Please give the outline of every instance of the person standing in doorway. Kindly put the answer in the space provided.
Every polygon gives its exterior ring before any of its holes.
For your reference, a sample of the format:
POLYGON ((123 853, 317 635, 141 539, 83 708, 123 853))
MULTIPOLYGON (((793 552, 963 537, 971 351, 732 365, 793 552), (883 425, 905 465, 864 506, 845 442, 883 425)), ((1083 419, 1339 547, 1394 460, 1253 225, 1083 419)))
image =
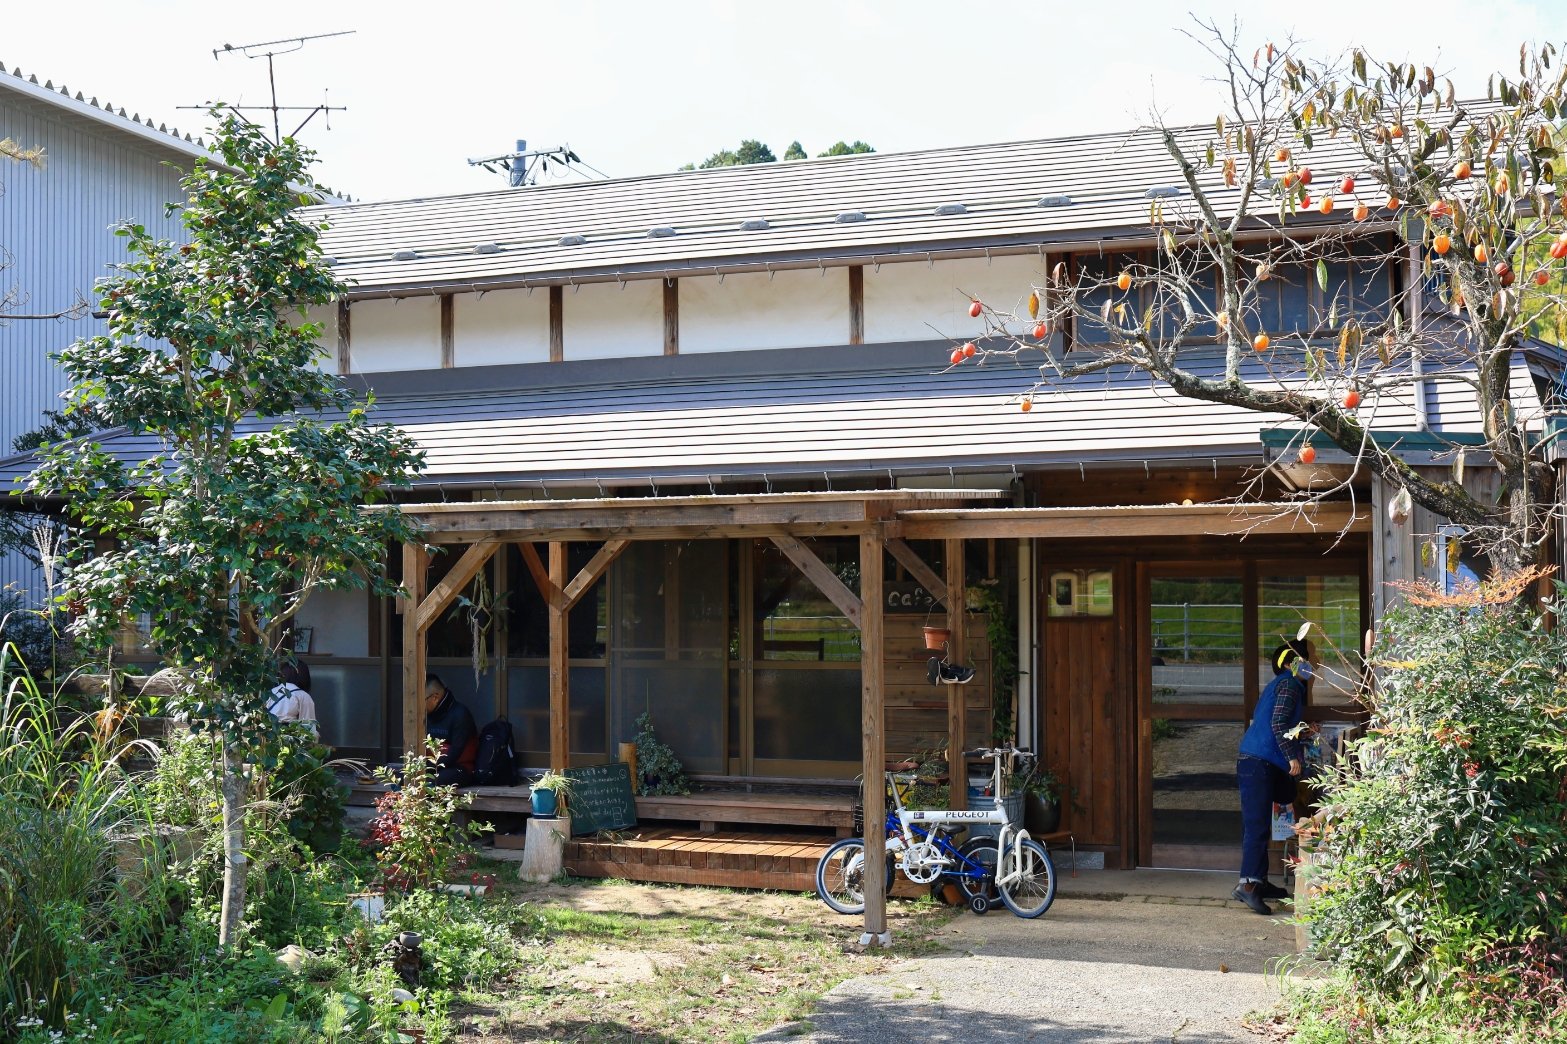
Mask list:
POLYGON ((425 700, 427 715, 427 735, 439 743, 434 784, 440 786, 473 784, 479 742, 478 731, 472 714, 435 673, 428 673, 425 700))
POLYGON ((1305 639, 1295 639, 1277 647, 1271 655, 1275 678, 1262 690, 1251 722, 1242 739, 1237 766, 1243 821, 1243 851, 1239 882, 1232 895, 1259 914, 1272 915, 1266 900, 1286 898, 1287 890, 1268 881, 1268 847, 1272 834, 1273 804, 1293 803, 1296 781, 1301 775, 1304 755, 1301 742, 1293 735, 1302 721, 1313 671, 1313 648, 1305 639))

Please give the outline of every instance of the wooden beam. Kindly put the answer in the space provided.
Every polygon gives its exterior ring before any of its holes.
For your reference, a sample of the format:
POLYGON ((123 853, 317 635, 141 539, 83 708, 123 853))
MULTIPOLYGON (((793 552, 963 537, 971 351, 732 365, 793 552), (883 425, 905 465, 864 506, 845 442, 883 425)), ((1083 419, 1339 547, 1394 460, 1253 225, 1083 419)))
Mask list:
POLYGON ((883 600, 883 541, 879 534, 871 533, 860 536, 860 577, 863 612, 859 626, 861 631, 863 809, 866 871, 864 878, 865 889, 864 933, 880 936, 887 932, 885 882, 885 743, 883 671, 884 667, 883 600))
POLYGON ((862 600, 853 594, 833 572, 808 548, 793 536, 772 536, 772 541, 815 586, 859 629, 862 625, 862 600))
POLYGON ((887 549, 927 590, 937 601, 945 605, 947 601, 947 586, 931 567, 901 538, 893 537, 885 541, 887 549))
POLYGON ((336 349, 337 373, 342 376, 351 373, 352 367, 351 360, 350 319, 351 311, 348 299, 344 297, 337 301, 337 338, 336 349))
POLYGON ((849 344, 854 345, 864 344, 864 271, 861 265, 849 266, 848 273, 849 299, 849 344))
POLYGON ((559 362, 564 360, 564 303, 563 286, 554 285, 549 288, 549 362, 559 362))
POLYGON ((562 592, 554 585, 546 568, 539 558, 531 542, 517 542, 523 560, 538 587, 547 606, 557 605, 562 597, 562 592))
POLYGON ((562 594, 565 609, 569 612, 603 575, 629 544, 629 539, 607 540, 603 546, 566 587, 562 594))
MULTIPOLYGON (((947 601, 948 612, 947 625, 950 630, 949 659, 951 663, 968 666, 966 654, 966 617, 964 540, 948 539, 945 543, 946 589, 953 594, 947 601)), ((949 806, 953 810, 967 810, 967 769, 963 757, 966 740, 966 685, 948 685, 949 738, 948 757, 950 788, 949 806)))
POLYGON ((545 507, 543 502, 526 502, 517 507, 507 502, 476 502, 460 511, 414 513, 432 533, 472 530, 501 530, 520 534, 534 532, 545 534, 569 530, 628 531, 652 527, 681 527, 689 529, 734 525, 775 524, 803 529, 822 523, 867 521, 866 505, 858 500, 808 503, 693 505, 674 507, 650 505, 629 508, 597 504, 565 509, 545 507))
POLYGON ((1370 533, 1374 515, 1365 505, 1356 510, 1350 504, 1329 502, 1310 506, 1274 504, 1069 508, 915 509, 898 511, 905 539, 990 538, 1116 538, 1123 537, 1288 535, 1335 535, 1340 532, 1370 533))
POLYGON ((441 294, 440 299, 440 326, 441 364, 442 368, 455 368, 454 328, 454 294, 441 294))
MULTIPOLYGON (((569 615, 562 598, 556 598, 548 607, 549 630, 550 766, 554 772, 564 772, 569 765, 569 615)), ((549 544, 549 581, 557 591, 566 585, 567 544, 557 541, 549 544)))
POLYGON ((666 277, 663 281, 663 354, 667 356, 679 355, 679 279, 666 277))
POLYGON ((417 628, 421 633, 425 632, 441 612, 446 608, 484 566, 489 559, 502 544, 500 540, 489 540, 470 545, 447 574, 418 605, 416 616, 417 628))
POLYGON ((426 633, 419 629, 417 607, 423 600, 428 564, 428 553, 421 543, 408 543, 403 545, 403 587, 408 596, 403 601, 403 750, 405 758, 422 752, 426 724, 424 698, 426 651, 426 633))

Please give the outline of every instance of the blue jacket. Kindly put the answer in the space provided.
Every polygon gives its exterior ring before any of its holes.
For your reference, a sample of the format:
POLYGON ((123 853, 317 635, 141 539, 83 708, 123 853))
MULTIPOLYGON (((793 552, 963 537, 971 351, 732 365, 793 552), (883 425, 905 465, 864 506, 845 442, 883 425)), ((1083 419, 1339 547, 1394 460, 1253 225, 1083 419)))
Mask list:
POLYGON ((1287 772, 1291 759, 1302 759, 1301 744, 1284 735, 1302 721, 1305 707, 1306 684, 1290 671, 1276 676, 1261 692, 1252 720, 1240 744, 1238 753, 1262 759, 1287 772))

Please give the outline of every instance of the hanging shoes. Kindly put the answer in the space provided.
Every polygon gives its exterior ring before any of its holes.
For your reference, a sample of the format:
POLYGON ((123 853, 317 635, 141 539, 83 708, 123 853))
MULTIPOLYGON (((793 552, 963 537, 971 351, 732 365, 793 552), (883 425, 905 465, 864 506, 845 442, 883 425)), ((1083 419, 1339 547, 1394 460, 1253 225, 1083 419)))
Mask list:
POLYGON ((940 681, 946 684, 968 684, 975 675, 975 668, 954 664, 944 663, 939 665, 940 669, 940 681))
POLYGON ((927 666, 927 675, 928 683, 934 686, 939 682, 941 675, 941 660, 937 657, 933 656, 928 659, 927 666))

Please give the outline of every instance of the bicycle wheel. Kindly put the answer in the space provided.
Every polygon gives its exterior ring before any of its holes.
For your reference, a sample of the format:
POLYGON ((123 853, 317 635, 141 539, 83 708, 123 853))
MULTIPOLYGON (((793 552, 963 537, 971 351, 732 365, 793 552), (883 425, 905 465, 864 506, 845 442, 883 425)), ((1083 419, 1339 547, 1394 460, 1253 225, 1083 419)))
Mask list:
POLYGON ((1032 840, 1026 840, 1021 847, 1021 854, 1011 843, 1001 856, 998 868, 998 880, 1004 881, 1019 868, 1014 865, 1021 858, 1021 877, 999 886, 1001 897, 1006 906, 1017 916, 1024 918, 1036 918, 1045 912, 1052 903, 1055 896, 1057 881, 1052 861, 1044 848, 1032 840))
MULTIPOLYGON (((826 850, 818 863, 815 876, 817 894, 834 912, 853 915, 863 913, 865 906, 864 883, 864 841, 859 838, 848 838, 836 842, 826 850)), ((887 853, 886 862, 886 882, 884 895, 890 891, 895 870, 891 853, 887 853)))
POLYGON ((999 900, 999 893, 995 885, 995 871, 998 859, 998 852, 994 838, 984 837, 972 839, 964 843, 959 850, 964 857, 980 865, 990 876, 984 880, 963 876, 953 877, 965 897, 970 900, 981 894, 993 904, 999 900))

